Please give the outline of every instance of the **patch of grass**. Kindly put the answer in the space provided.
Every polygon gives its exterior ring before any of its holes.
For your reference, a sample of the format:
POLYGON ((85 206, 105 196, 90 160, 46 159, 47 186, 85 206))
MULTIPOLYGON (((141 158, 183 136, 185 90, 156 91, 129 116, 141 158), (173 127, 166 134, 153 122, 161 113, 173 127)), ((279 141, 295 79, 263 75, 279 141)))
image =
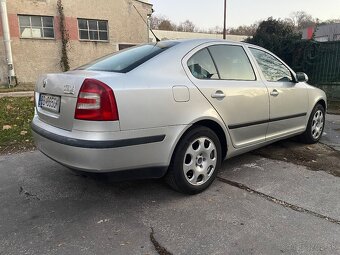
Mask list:
POLYGON ((33 91, 35 87, 35 84, 31 83, 20 83, 20 84, 14 87, 8 88, 8 85, 0 85, 0 93, 11 92, 29 91, 33 91))
POLYGON ((340 101, 329 101, 328 104, 328 108, 327 112, 330 114, 335 114, 340 115, 340 101))
POLYGON ((30 125, 32 119, 34 114, 34 97, 20 97, 16 98, 12 97, 5 97, 0 99, 0 154, 5 154, 13 152, 22 151, 28 150, 34 148, 30 125))

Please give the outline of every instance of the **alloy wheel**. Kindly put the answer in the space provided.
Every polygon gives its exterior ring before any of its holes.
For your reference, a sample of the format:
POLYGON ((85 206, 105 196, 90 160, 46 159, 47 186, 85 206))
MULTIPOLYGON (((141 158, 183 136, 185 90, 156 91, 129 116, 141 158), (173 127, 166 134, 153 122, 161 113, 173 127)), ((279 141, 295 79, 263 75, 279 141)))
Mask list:
POLYGON ((313 138, 316 140, 322 135, 324 124, 324 115, 322 111, 320 110, 319 110, 315 112, 312 122, 312 126, 311 130, 313 138))
POLYGON ((189 145, 184 156, 183 167, 184 174, 187 181, 194 186, 198 186, 203 184, 207 182, 213 174, 215 170, 217 162, 217 150, 215 145, 212 140, 207 137, 200 137, 191 142, 189 145))

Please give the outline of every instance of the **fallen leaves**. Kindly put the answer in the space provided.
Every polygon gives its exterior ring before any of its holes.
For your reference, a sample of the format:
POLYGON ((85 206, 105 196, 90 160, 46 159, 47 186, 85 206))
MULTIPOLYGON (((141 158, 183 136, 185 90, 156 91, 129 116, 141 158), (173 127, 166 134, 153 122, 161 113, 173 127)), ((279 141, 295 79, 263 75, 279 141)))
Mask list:
POLYGON ((12 128, 12 126, 10 125, 3 125, 3 130, 8 130, 12 128))
POLYGON ((24 130, 20 132, 20 135, 26 135, 28 132, 24 130))
POLYGON ((100 220, 96 223, 99 224, 106 222, 109 222, 109 219, 103 219, 105 220, 100 220))

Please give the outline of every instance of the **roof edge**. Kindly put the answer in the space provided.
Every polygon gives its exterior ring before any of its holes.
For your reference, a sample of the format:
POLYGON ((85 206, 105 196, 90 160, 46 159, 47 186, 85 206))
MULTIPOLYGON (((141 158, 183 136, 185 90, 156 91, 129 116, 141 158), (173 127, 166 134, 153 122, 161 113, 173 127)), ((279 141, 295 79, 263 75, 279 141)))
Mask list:
POLYGON ((145 2, 141 0, 135 0, 133 1, 139 2, 143 4, 150 5, 148 6, 153 6, 153 4, 145 2))

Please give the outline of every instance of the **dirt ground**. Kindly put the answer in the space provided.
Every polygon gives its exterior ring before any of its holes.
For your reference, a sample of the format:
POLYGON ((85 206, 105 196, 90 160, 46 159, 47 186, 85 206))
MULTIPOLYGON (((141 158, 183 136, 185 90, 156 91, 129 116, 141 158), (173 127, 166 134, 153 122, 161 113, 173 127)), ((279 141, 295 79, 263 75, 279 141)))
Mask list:
POLYGON ((307 145, 299 143, 293 139, 291 140, 286 140, 278 142, 263 148, 257 150, 252 152, 253 154, 261 156, 266 158, 294 163, 294 164, 306 166, 308 169, 316 171, 325 171, 336 176, 340 177, 340 152, 333 149, 326 145, 319 143, 312 145, 307 145))
POLYGON ((335 114, 340 115, 340 101, 332 101, 328 102, 328 107, 327 112, 330 114, 335 114))

